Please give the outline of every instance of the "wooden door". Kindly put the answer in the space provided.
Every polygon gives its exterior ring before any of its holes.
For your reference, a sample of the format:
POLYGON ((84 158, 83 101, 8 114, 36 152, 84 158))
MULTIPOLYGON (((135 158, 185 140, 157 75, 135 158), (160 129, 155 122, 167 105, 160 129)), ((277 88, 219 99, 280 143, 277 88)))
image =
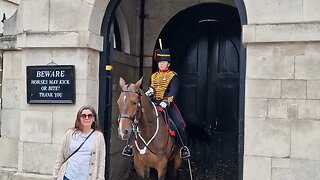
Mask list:
POLYGON ((184 118, 187 123, 188 140, 192 155, 192 163, 195 179, 237 179, 238 143, 238 139, 239 77, 239 33, 233 31, 221 24, 214 22, 207 22, 199 25, 195 31, 192 31, 189 37, 192 37, 176 55, 177 61, 175 65, 179 76, 179 93, 178 104, 184 118))

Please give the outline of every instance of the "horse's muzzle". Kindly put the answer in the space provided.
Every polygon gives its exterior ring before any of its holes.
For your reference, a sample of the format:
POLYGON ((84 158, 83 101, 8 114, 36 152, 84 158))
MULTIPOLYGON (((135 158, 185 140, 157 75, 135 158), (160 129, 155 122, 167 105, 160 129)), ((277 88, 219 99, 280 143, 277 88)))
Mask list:
POLYGON ((118 134, 120 139, 124 140, 128 140, 130 137, 132 130, 130 129, 122 129, 118 128, 118 134))

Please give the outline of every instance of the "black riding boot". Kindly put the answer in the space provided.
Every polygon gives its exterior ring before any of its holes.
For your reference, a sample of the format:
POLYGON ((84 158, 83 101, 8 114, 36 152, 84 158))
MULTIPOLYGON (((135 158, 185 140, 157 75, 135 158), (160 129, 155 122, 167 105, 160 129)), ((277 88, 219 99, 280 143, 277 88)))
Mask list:
POLYGON ((122 153, 123 157, 124 156, 132 157, 133 156, 132 147, 131 145, 126 145, 123 150, 122 153))
POLYGON ((182 148, 180 150, 180 157, 183 159, 188 159, 190 156, 190 152, 188 148, 188 146, 187 148, 185 141, 186 143, 186 134, 185 130, 181 130, 180 133, 181 134, 182 148))

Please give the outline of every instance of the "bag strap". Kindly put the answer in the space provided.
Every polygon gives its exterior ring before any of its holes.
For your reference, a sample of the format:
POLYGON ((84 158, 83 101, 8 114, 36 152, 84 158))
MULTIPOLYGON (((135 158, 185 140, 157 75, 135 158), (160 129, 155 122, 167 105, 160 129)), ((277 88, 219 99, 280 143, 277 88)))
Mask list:
POLYGON ((87 140, 93 133, 95 131, 93 128, 93 130, 86 138, 78 148, 70 155, 68 157, 62 164, 64 163, 76 153, 83 145, 87 140))

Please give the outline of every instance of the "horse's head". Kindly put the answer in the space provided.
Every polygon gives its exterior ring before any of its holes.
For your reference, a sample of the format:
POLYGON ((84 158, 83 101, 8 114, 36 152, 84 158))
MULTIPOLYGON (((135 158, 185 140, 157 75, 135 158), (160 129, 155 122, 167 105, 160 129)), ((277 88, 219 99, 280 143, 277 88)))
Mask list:
POLYGON ((117 102, 119 109, 119 115, 120 113, 118 120, 119 125, 118 130, 119 137, 123 140, 128 140, 132 132, 132 125, 139 122, 137 122, 141 115, 141 98, 142 90, 139 88, 142 82, 142 78, 137 82, 134 84, 126 84, 125 80, 124 79, 120 77, 120 79, 119 84, 122 90, 121 91, 119 98, 117 102))

